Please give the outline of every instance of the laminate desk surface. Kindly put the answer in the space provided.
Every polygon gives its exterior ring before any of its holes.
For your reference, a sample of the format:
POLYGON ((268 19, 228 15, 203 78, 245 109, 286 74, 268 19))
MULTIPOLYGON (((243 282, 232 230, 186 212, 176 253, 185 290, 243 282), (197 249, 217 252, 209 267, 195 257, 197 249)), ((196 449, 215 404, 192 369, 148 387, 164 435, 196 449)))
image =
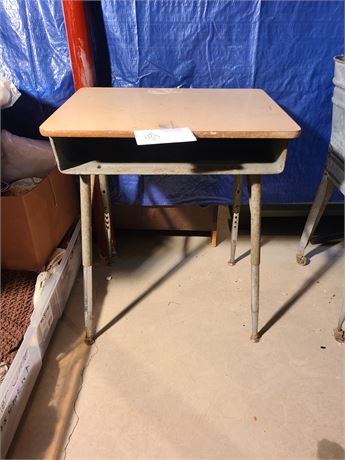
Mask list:
POLYGON ((143 129, 174 128, 189 127, 198 138, 263 138, 292 139, 300 135, 300 127, 261 89, 216 89, 124 88, 84 88, 79 90, 50 117, 40 127, 41 135, 53 137, 87 137, 130 138, 134 137, 133 131, 143 129))

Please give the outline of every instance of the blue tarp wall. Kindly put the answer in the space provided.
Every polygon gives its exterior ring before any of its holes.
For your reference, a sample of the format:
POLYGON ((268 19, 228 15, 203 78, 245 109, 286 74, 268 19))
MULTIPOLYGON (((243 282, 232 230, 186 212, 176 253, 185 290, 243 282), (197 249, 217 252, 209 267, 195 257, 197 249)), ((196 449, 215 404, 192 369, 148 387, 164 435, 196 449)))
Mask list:
MULTIPOLYGON (((302 137, 290 143, 286 169, 282 175, 264 178, 264 203, 286 203, 309 202, 313 200, 324 166, 331 128, 333 56, 344 53, 344 1, 234 1, 156 0, 105 0, 101 2, 88 2, 90 24, 93 35, 99 86, 111 85, 118 87, 196 87, 263 88, 302 126, 302 137)), ((3 113, 3 126, 18 134, 37 133, 37 127, 50 112, 73 93, 73 84, 61 4, 56 0, 3 0, 0 4, 0 74, 11 79, 24 94, 22 102, 3 113)), ((127 176, 112 178, 112 195, 116 202, 147 205, 204 204, 214 203, 225 204, 231 202, 232 178, 208 177, 147 177, 127 176)), ((332 199, 339 200, 339 192, 332 199)))

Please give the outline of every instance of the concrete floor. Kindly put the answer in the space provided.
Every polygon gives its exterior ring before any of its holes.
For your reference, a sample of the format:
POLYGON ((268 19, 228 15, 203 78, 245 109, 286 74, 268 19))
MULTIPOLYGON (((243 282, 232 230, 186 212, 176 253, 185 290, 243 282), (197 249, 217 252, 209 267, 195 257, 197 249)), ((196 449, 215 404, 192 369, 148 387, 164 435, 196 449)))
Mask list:
POLYGON ((265 331, 259 344, 250 343, 250 299, 249 236, 240 236, 237 266, 227 265, 229 246, 225 241, 214 250, 206 237, 169 236, 153 233, 120 236, 118 254, 111 270, 112 279, 108 281, 109 268, 98 262, 95 272, 96 309, 99 337, 91 349, 83 344, 82 313, 82 280, 79 276, 63 316, 59 323, 46 355, 41 373, 9 453, 9 458, 82 459, 345 459, 345 345, 335 342, 333 335, 344 293, 344 245, 310 247, 311 265, 299 267, 294 260, 298 236, 263 236, 262 258, 260 327, 265 331))

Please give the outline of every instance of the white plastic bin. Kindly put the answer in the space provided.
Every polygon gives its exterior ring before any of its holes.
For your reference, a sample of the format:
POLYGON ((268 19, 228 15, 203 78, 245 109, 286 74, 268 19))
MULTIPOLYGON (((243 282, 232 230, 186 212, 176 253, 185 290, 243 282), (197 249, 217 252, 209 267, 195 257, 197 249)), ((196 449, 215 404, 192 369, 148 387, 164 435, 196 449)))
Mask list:
POLYGON ((63 258, 55 273, 47 280, 31 319, 31 326, 36 330, 37 338, 42 358, 46 350, 58 320, 64 309, 72 288, 81 263, 81 250, 80 227, 80 223, 78 223, 74 231, 63 258))
POLYGON ((5 457, 39 372, 42 365, 42 360, 57 322, 64 309, 81 264, 81 249, 80 226, 79 221, 72 235, 63 258, 55 273, 47 280, 38 303, 32 315, 30 325, 26 332, 22 343, 8 372, 0 387, 0 421, 1 425, 0 452, 1 458, 5 457))
POLYGON ((4 458, 11 442, 39 372, 42 364, 41 355, 37 340, 36 332, 30 325, 25 334, 24 339, 8 372, 3 382, 0 387, 0 428, 1 432, 0 449, 1 458, 4 458))

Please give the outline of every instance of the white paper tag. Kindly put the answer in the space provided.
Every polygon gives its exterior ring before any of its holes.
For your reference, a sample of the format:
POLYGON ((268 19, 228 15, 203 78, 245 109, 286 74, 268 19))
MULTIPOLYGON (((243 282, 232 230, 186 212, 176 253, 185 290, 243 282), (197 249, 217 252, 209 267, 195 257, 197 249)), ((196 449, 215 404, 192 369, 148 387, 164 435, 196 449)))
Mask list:
POLYGON ((134 131, 135 138, 138 146, 139 145, 162 144, 169 143, 192 142, 197 140, 190 128, 171 128, 167 129, 138 130, 134 131))

